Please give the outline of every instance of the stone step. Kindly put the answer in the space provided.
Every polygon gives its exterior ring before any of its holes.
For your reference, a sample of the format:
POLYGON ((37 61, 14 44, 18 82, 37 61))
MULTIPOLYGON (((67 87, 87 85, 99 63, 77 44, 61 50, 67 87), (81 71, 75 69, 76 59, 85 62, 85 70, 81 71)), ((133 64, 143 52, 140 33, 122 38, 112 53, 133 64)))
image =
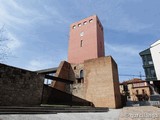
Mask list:
POLYGON ((92 107, 0 107, 0 114, 49 114, 64 113, 69 113, 73 112, 71 113, 84 112, 108 112, 109 110, 108 108, 92 107))

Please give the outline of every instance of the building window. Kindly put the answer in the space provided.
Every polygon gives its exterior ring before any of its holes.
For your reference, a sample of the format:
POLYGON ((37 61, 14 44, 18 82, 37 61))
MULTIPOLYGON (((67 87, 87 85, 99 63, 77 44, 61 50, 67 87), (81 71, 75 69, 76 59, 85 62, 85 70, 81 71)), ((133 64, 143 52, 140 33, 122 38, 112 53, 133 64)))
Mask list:
POLYGON ((89 21, 90 23, 93 22, 93 19, 90 19, 89 21))
POLYGON ((151 69, 151 77, 156 77, 156 74, 154 69, 151 69))
POLYGON ((71 28, 75 29, 76 27, 76 25, 75 25, 71 28))
POLYGON ((81 25, 81 23, 79 23, 78 26, 79 28, 81 25))
POLYGON ((81 40, 80 43, 80 47, 83 47, 83 40, 81 40))
POLYGON ((84 77, 84 73, 82 69, 80 72, 80 78, 83 78, 84 77))
POLYGON ((148 61, 149 65, 152 65, 153 63, 153 61, 148 61))
POLYGON ((74 66, 74 70, 76 70, 76 66, 74 66))
POLYGON ((128 90, 128 86, 127 85, 123 85, 123 89, 126 93, 128 90))
POLYGON ((143 88, 142 90, 142 94, 145 94, 145 90, 143 88))
POLYGON ((87 23, 87 21, 83 22, 83 25, 86 25, 87 23))
POLYGON ((137 96, 139 93, 139 91, 137 89, 136 92, 137 96))

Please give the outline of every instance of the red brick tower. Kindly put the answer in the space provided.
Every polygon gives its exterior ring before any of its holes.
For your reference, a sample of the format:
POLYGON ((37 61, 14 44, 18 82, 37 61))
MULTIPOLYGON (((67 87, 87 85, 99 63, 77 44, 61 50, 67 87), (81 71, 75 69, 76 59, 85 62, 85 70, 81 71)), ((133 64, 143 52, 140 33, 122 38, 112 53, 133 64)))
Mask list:
POLYGON ((103 27, 100 22, 97 16, 95 15, 94 15, 77 22, 71 24, 70 29, 69 48, 68 55, 68 62, 76 64, 79 63, 83 63, 85 59, 86 60, 94 58, 103 57, 105 56, 104 47, 104 40, 103 31, 103 27))

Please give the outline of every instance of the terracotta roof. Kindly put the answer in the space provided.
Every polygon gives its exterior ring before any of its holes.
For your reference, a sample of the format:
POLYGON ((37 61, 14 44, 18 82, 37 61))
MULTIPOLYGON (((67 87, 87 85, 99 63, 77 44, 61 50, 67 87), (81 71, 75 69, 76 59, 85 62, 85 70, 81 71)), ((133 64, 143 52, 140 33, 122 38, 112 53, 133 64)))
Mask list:
POLYGON ((134 83, 147 82, 138 78, 133 78, 135 79, 128 80, 121 83, 119 84, 130 84, 134 83))

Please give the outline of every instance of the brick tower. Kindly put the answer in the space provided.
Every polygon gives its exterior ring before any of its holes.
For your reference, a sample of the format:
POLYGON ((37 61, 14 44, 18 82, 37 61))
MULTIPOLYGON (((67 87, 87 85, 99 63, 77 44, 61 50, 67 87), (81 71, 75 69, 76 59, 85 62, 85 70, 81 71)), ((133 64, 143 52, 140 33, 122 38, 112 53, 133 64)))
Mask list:
POLYGON ((85 59, 86 60, 94 58, 103 57, 105 56, 104 47, 104 46, 103 28, 97 16, 95 15, 94 15, 77 22, 71 24, 70 29, 69 48, 68 53, 68 62, 71 63, 77 64, 79 63, 83 63, 85 59))
MULTIPOLYGON (((62 61, 57 70, 55 74, 56 77, 59 77, 65 79, 72 80, 73 84, 72 85, 68 85, 59 81, 53 81, 52 83, 52 87, 59 90, 70 94, 71 93, 74 97, 75 96, 81 99, 79 99, 72 97, 71 102, 73 103, 86 105, 84 101, 87 101, 91 102, 93 106, 98 107, 102 107, 117 108, 121 107, 121 96, 120 92, 119 87, 118 68, 116 63, 112 57, 110 56, 105 56, 104 49, 104 45, 103 28, 97 16, 95 15, 94 15, 77 22, 71 24, 70 29, 69 47, 68 56, 68 62, 64 61, 62 61)), ((64 100, 64 94, 61 96, 63 96, 62 101, 64 100)))

